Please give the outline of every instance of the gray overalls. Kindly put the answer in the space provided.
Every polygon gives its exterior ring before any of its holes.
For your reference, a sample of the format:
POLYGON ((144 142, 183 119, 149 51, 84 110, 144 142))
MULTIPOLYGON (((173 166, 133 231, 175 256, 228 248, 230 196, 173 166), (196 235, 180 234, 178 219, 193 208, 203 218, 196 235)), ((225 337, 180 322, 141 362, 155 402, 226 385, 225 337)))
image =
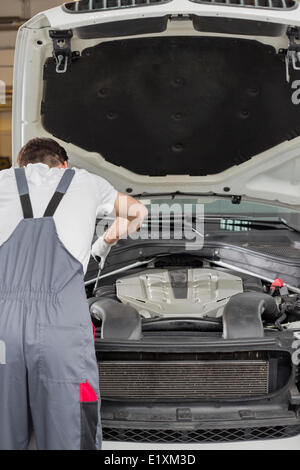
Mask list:
POLYGON ((0 341, 2 354, 0 360, 0 449, 26 449, 33 428, 35 434, 37 448, 59 450, 101 449, 100 401, 97 365, 93 339, 93 332, 83 280, 82 264, 69 253, 58 237, 53 216, 58 205, 71 183, 74 174, 74 170, 65 170, 61 181, 42 218, 34 218, 24 168, 14 169, 24 217, 10 237, 0 248, 0 341))

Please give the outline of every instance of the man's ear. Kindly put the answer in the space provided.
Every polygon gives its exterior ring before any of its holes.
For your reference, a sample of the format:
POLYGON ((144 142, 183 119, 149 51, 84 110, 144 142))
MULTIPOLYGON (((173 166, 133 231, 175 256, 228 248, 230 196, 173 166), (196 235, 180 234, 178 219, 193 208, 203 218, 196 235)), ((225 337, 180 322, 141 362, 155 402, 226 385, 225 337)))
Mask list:
POLYGON ((64 168, 67 168, 68 167, 68 163, 66 160, 63 165, 64 168))

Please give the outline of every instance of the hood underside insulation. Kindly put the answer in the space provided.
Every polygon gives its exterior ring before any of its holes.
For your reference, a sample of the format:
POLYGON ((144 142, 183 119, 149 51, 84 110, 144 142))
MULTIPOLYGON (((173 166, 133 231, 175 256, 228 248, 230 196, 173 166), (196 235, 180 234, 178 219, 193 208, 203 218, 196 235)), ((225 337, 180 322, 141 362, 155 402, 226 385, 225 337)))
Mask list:
POLYGON ((53 58, 47 60, 44 69, 44 92, 42 106, 42 122, 45 129, 59 139, 76 145, 88 151, 99 152, 109 163, 127 168, 134 173, 155 176, 171 174, 200 176, 219 173, 285 141, 300 136, 300 107, 293 104, 291 82, 300 78, 300 72, 294 72, 290 84, 286 82, 284 57, 279 56, 274 48, 253 40, 210 37, 150 37, 110 41, 85 49, 78 60, 70 64, 66 73, 57 75, 53 58))

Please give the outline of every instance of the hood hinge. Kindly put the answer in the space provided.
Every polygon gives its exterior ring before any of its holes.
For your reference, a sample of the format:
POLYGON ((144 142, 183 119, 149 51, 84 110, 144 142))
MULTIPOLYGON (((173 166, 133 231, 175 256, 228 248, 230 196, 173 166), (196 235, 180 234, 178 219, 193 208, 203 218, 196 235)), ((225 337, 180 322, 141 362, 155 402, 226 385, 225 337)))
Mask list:
POLYGON ((290 67, 292 66, 293 70, 300 71, 300 44, 297 44, 296 41, 300 40, 300 27, 289 27, 287 31, 287 35, 289 39, 289 45, 286 51, 285 61, 286 65, 286 78, 288 83, 290 83, 290 67))
POLYGON ((49 34, 53 42, 53 56, 56 62, 56 73, 66 73, 70 60, 73 60, 79 58, 80 54, 79 52, 72 52, 71 47, 71 40, 73 36, 73 30, 50 30, 49 34))

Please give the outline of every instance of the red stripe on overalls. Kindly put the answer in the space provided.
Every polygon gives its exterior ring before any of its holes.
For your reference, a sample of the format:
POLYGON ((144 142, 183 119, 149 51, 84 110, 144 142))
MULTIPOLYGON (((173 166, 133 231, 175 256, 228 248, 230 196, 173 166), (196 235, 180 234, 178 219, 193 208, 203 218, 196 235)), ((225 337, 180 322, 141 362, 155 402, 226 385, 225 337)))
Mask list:
POLYGON ((80 402, 93 402, 97 401, 97 395, 87 380, 86 379, 85 383, 81 383, 80 386, 80 402))

